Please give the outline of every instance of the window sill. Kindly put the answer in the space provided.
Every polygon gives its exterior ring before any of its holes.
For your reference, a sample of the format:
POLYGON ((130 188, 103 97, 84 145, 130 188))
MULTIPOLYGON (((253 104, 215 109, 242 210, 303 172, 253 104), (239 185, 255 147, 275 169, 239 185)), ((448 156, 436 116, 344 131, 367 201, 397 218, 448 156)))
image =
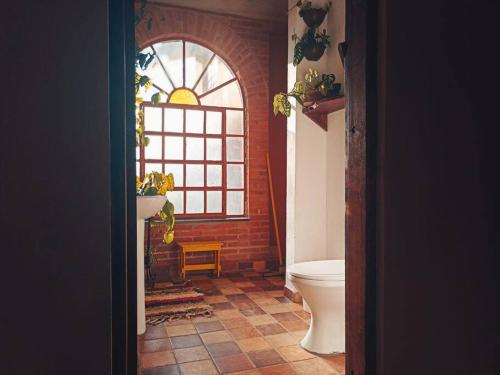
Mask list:
MULTIPOLYGON (((216 218, 193 218, 189 219, 189 218, 176 219, 175 224, 181 223, 179 224, 186 223, 202 223, 223 222, 230 222, 247 221, 251 221, 250 217, 246 216, 242 216, 244 217, 238 217, 216 218)), ((162 221, 158 219, 153 219, 152 222, 157 223, 162 223, 162 221)))

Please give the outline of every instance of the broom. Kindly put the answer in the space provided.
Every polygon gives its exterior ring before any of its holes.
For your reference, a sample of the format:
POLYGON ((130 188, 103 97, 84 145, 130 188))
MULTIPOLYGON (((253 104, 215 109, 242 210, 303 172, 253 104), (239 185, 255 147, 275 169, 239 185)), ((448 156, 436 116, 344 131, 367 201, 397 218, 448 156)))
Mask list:
POLYGON ((273 218, 274 229, 276 241, 276 252, 278 257, 279 265, 277 271, 264 272, 262 277, 282 276, 285 272, 285 268, 283 264, 283 258, 282 254, 281 247, 276 209, 274 194, 272 178, 271 167, 269 153, 267 153, 266 158, 267 164, 268 178, 268 182, 270 194, 272 210, 273 218))

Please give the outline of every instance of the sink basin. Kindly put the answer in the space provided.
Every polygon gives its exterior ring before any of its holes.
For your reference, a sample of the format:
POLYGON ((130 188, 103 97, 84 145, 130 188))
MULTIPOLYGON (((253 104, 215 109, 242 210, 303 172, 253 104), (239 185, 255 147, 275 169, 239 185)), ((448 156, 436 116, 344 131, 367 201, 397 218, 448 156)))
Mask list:
POLYGON ((166 196, 157 195, 155 196, 137 196, 137 220, 144 219, 142 220, 149 218, 153 216, 161 210, 167 199, 166 196))
POLYGON ((137 196, 137 334, 144 334, 146 329, 145 316, 145 292, 144 269, 144 243, 145 219, 152 217, 161 210, 167 199, 167 196, 156 195, 158 196, 137 196))

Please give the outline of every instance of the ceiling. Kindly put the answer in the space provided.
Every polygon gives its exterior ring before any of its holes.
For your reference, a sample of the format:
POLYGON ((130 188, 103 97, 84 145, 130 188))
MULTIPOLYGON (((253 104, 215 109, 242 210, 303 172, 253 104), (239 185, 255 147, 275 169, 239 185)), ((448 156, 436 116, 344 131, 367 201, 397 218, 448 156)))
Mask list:
POLYGON ((218 13, 235 15, 260 20, 269 20, 286 22, 287 18, 287 10, 288 0, 152 0, 151 3, 165 4, 193 8, 218 13))

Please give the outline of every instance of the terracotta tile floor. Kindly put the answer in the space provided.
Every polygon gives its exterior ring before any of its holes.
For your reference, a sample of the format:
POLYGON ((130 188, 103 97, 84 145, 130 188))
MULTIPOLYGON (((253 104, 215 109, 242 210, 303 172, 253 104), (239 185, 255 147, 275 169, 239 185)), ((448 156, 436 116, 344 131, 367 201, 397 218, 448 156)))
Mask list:
POLYGON ((193 275, 191 278, 195 286, 207 291, 206 301, 214 307, 214 314, 211 318, 199 317, 189 320, 185 319, 148 328, 146 333, 138 338, 138 347, 140 352, 143 375, 199 375, 222 374, 257 375, 303 374, 324 375, 345 375, 345 355, 317 356, 302 349, 299 344, 308 327, 310 318, 309 314, 303 311, 301 305, 295 304, 283 296, 284 279, 277 277, 264 278, 254 272, 242 272, 214 280, 205 275, 193 275))

